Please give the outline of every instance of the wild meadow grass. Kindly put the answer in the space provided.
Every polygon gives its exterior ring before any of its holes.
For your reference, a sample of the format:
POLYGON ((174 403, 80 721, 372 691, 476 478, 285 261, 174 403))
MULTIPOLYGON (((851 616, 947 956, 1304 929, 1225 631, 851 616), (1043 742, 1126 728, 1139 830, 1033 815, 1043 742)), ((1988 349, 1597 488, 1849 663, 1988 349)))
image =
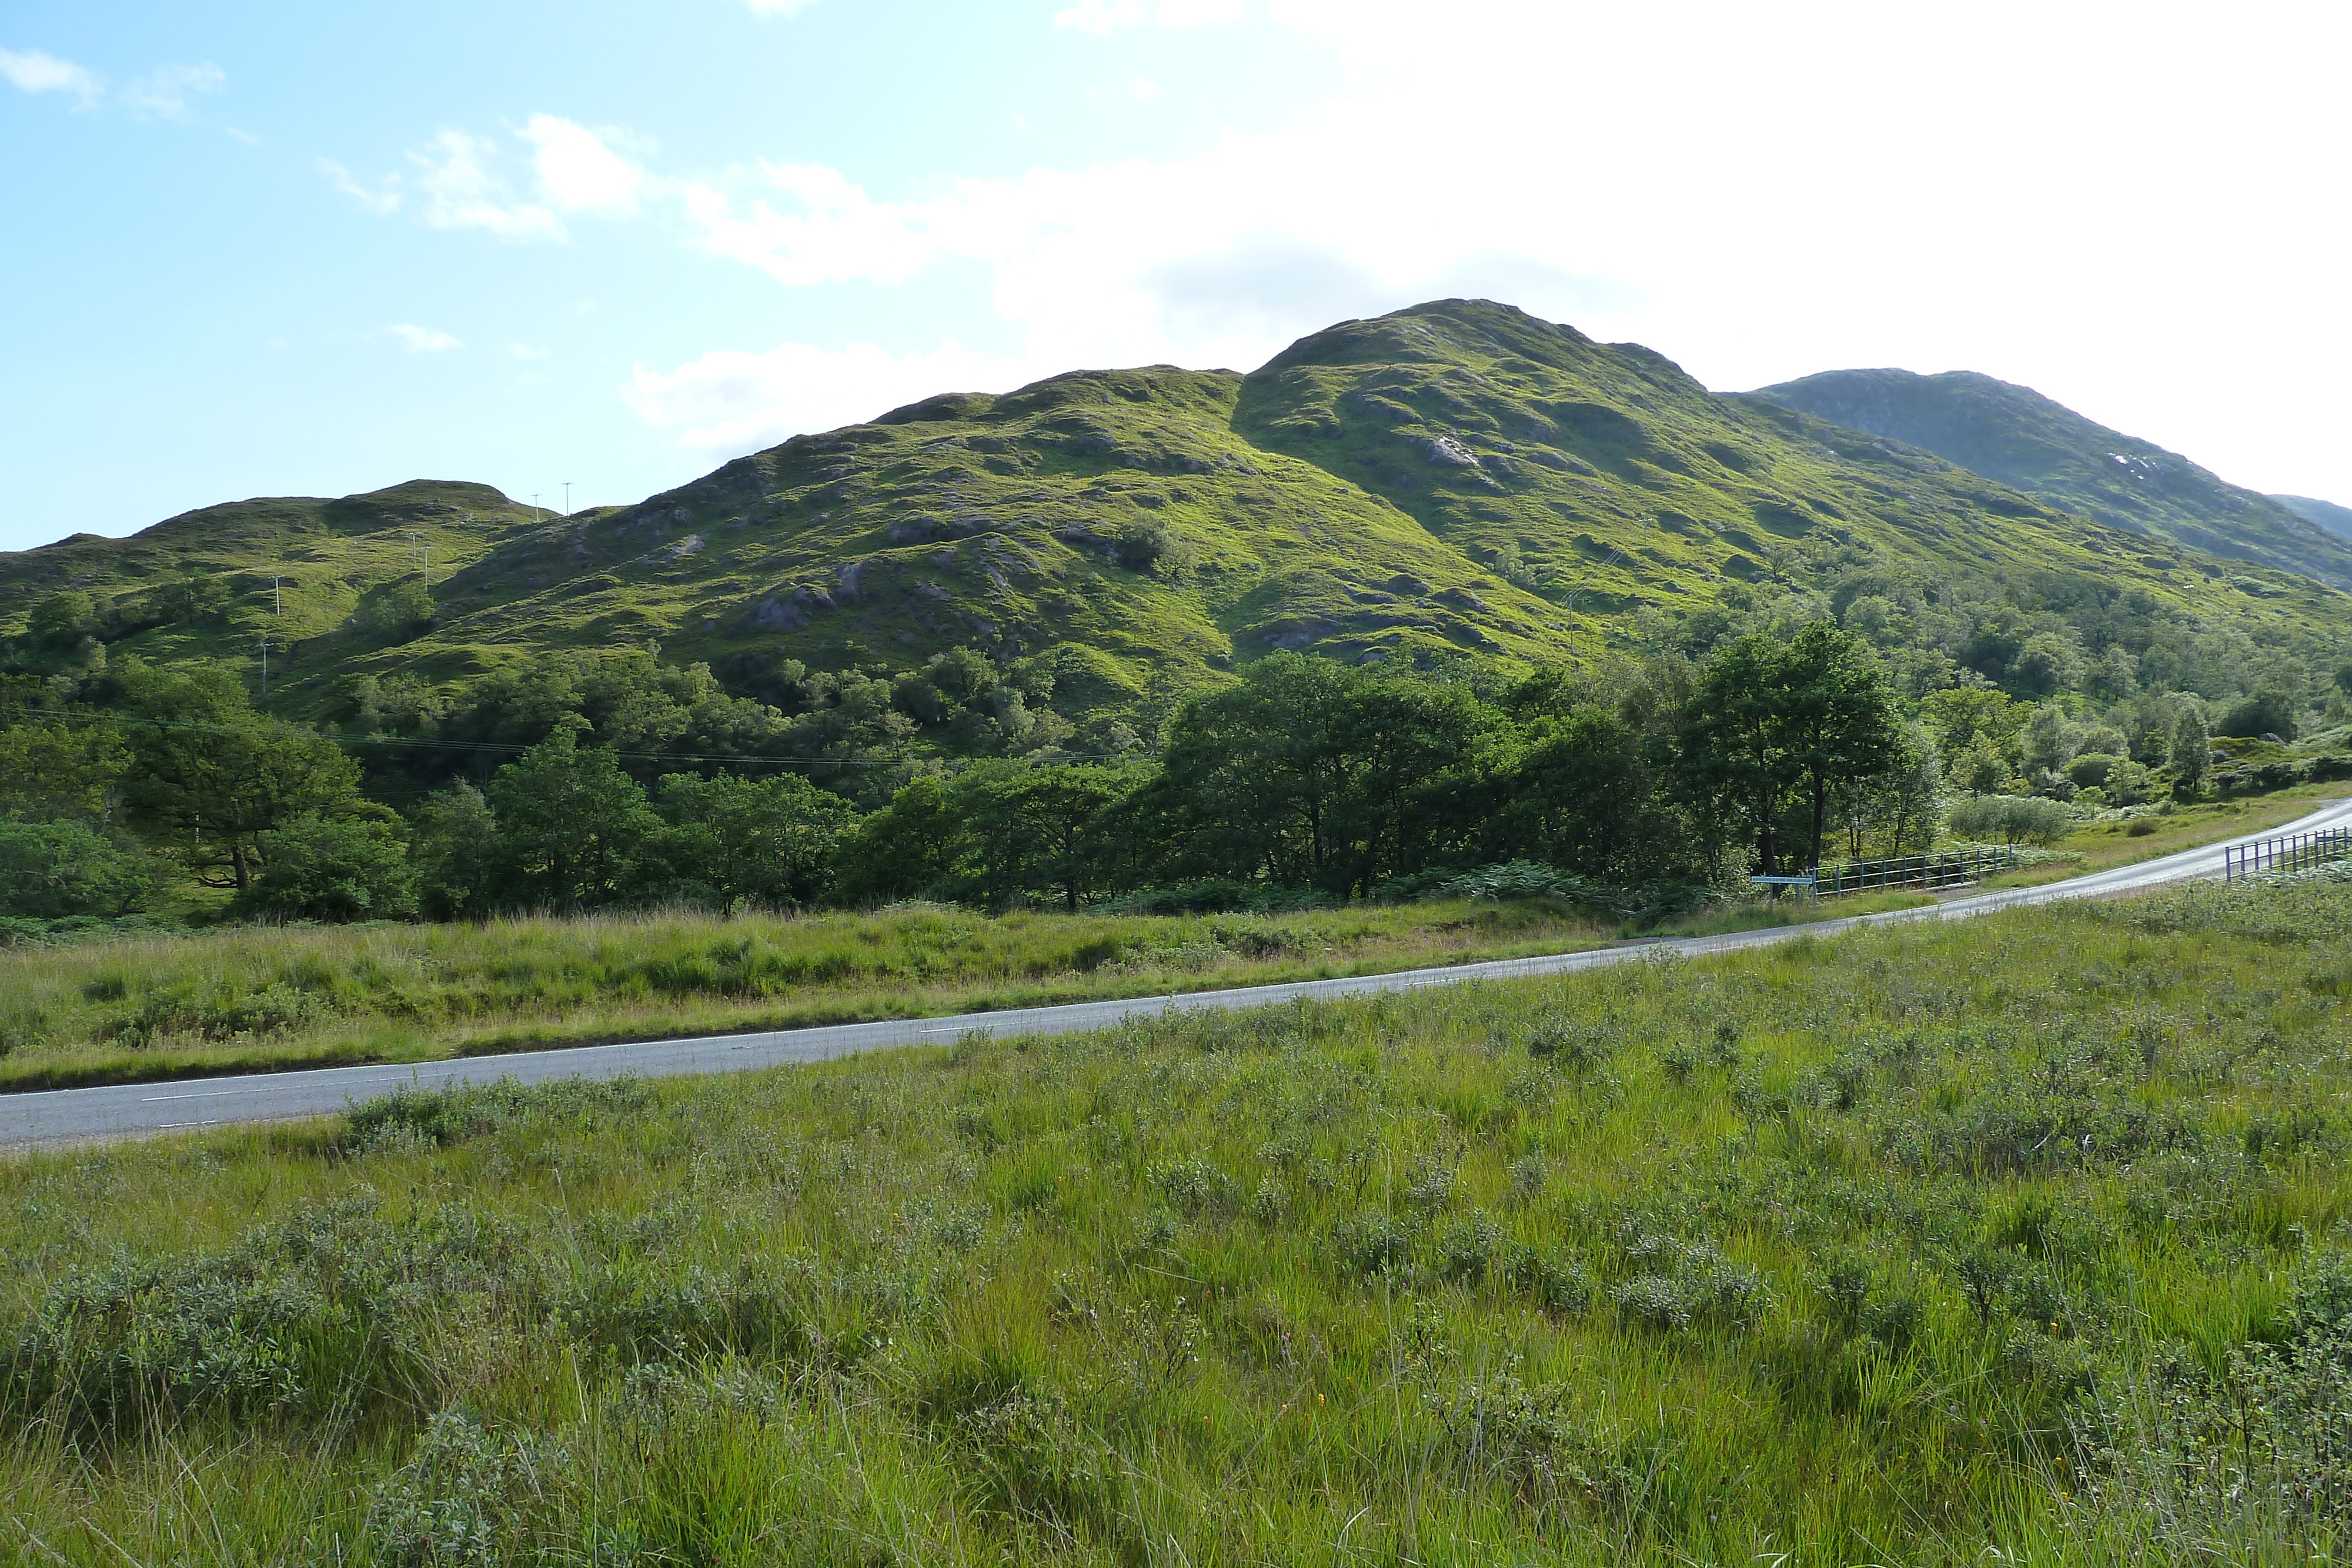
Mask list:
POLYGON ((1612 933, 1549 901, 1500 905, 1450 903, 1191 917, 1033 914, 992 916, 938 906, 793 916, 683 913, 505 919, 477 925, 241 926, 188 936, 0 952, 0 1090, 529 1050, 543 1046, 855 1021, 1259 983, 1561 950, 1606 941, 1612 933))
POLYGON ((0 1166, 0 1538, 21 1561, 80 1563, 2280 1563, 2335 1561, 2352 1524, 2351 885, 2181 891, 1527 982, 1145 1022, 1084 1038, 990 1040, 732 1078, 394 1097, 325 1124, 42 1155, 0 1166))

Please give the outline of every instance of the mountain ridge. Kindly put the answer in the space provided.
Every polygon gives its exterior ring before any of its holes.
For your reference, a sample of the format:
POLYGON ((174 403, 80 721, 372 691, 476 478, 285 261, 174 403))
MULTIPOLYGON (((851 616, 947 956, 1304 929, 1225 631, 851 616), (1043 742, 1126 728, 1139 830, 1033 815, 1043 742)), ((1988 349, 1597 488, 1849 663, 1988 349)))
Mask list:
POLYGON ((2352 508, 2314 497, 2273 494, 2268 498, 2315 526, 2347 541, 2352 541, 2352 508))
POLYGON ((1895 368, 1822 371, 1745 394, 1801 410, 1835 423, 1921 448, 1977 473, 2115 527, 2184 544, 2214 554, 2309 575, 2340 588, 2352 588, 2352 542, 2272 497, 2228 483, 2184 456, 2095 423, 2031 388, 1970 371, 1924 375, 1895 368))
POLYGON ((1143 716, 1269 652, 1302 648, 1353 662, 1493 659, 1520 669, 1683 637, 1782 600, 1840 614, 1855 593, 1918 610, 1886 646, 1920 690, 1976 673, 2003 681, 2036 631, 2076 639, 2075 664, 2100 657, 2116 594, 2177 626, 2170 664, 2247 663, 2254 650, 2338 643, 2352 602, 2318 582, 2099 521, 1905 444, 1834 423, 1769 396, 1714 394, 1665 357, 1484 300, 1442 300, 1309 333, 1249 373, 1162 367, 1069 371, 1003 394, 941 392, 840 430, 800 435, 634 505, 537 516, 488 486, 424 480, 342 499, 260 498, 189 512, 121 541, 80 537, 0 558, 0 624, 28 669, 68 658, 22 646, 33 604, 63 589, 90 593, 111 652, 248 659, 271 641, 274 701, 302 717, 346 714, 359 676, 452 685, 554 654, 658 648, 665 661, 708 663, 729 689, 783 704, 796 669, 892 671, 958 647, 1050 671, 1063 706, 1143 716), (202 577, 230 588, 212 619, 175 620, 150 605, 171 581, 202 577), (429 588, 429 621, 360 612, 407 580, 429 588), (1976 632, 1936 631, 1964 591, 1976 632))

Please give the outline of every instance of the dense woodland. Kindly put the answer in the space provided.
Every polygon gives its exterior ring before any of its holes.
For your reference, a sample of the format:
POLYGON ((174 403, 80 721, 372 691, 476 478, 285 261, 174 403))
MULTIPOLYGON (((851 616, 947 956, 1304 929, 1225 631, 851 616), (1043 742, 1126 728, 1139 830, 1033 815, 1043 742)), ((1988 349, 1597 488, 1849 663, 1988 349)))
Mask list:
MULTIPOLYGON (((8 916, 38 921, 167 908, 191 884, 229 892, 232 916, 347 920, 669 904, 786 909, 927 897, 987 906, 1255 907, 1414 894, 1481 866, 1530 862, 1568 891, 1629 915, 1670 914, 1750 875, 1929 848, 1940 836, 2048 839, 2084 810, 2145 805, 2211 788, 2216 737, 2282 742, 2347 717, 2345 682, 2322 651, 2264 649, 2131 594, 2061 582, 1996 604, 1861 564, 1825 594, 1733 592, 1675 622, 1649 613, 1620 647, 1534 672, 1470 656, 1410 668, 1277 653, 1189 700, 1106 704, 1078 648, 1009 660, 955 647, 909 669, 818 671, 781 656, 718 673, 637 649, 535 659, 449 688, 405 676, 352 678, 343 723, 306 727, 258 706, 251 672, 200 662, 161 666, 106 647, 127 626, 71 591, 42 602, 15 650, 0 744, 8 916)), ((219 613, 194 582, 154 590, 143 615, 219 613)), ((362 605, 362 616, 429 618, 432 600, 419 586, 362 605)))

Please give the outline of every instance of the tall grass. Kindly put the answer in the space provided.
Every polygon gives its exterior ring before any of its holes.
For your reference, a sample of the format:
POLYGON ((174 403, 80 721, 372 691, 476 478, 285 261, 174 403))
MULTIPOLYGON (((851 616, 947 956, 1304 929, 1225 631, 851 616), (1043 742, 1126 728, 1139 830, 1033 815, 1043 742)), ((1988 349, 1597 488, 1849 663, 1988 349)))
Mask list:
POLYGON ((1266 981, 1557 950, 1603 940, 1608 934, 1562 905, 1543 902, 1500 905, 1452 903, 1280 914, 1177 917, 1023 914, 995 917, 927 906, 864 914, 727 918, 692 913, 497 920, 482 925, 233 928, 190 936, 0 953, 0 1089, 158 1078, 198 1072, 491 1052, 547 1045, 859 1020, 1266 981))
POLYGON ((348 1563, 2301 1563, 2333 1560, 2352 1521, 2352 1127, 2344 1018, 2352 887, 2192 891, 1515 984, 1146 1022, 1085 1038, 991 1040, 730 1079, 394 1096, 326 1124, 31 1158, 0 1170, 0 1428, 9 1445, 0 1504, 14 1551, 46 1562, 348 1563))

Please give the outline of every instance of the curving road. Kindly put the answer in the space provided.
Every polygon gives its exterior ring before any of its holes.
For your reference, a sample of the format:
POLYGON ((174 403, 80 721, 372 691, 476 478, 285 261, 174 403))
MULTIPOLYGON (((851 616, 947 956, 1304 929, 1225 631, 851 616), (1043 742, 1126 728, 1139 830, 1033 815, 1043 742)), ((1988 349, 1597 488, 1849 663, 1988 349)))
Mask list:
POLYGON ((2343 800, 2277 828, 2121 868, 2041 886, 1969 894, 1915 909, 1713 936, 1652 940, 1573 953, 1350 977, 914 1019, 568 1049, 394 1066, 367 1066, 0 1095, 0 1147, 100 1141, 178 1130, 325 1115, 404 1085, 428 1089, 512 1079, 528 1084, 568 1078, 654 1077, 740 1071, 824 1060, 890 1047, 946 1043, 974 1029, 1003 1035, 1082 1032, 1113 1026, 1125 1017, 1360 996, 1483 980, 1520 978, 1578 972, 1663 953, 1696 956, 1767 946, 1803 935, 1821 936, 1868 925, 1957 919, 2066 899, 2111 895, 2221 874, 2223 849, 2291 833, 2352 825, 2352 800, 2343 800))

